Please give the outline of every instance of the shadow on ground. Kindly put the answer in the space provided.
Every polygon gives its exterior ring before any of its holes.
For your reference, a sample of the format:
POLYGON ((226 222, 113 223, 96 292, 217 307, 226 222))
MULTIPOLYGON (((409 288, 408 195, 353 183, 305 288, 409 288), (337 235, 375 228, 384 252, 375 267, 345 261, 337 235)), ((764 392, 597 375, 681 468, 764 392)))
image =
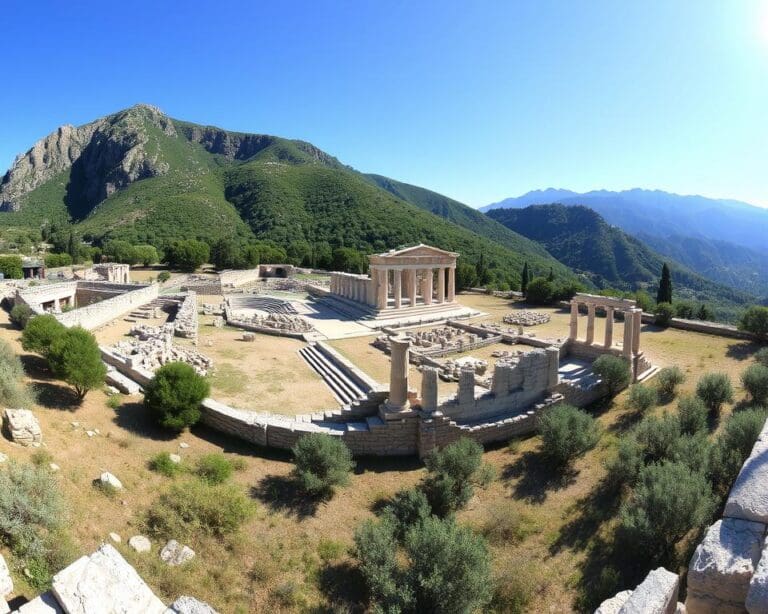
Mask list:
POLYGON ((178 432, 160 427, 155 421, 154 417, 148 408, 141 402, 129 402, 123 404, 116 409, 113 421, 117 426, 143 437, 158 441, 169 441, 178 437, 178 432))
POLYGON ((513 487, 512 494, 513 498, 533 503, 543 503, 547 498, 550 492, 566 488, 574 482, 579 473, 572 468, 560 469, 553 466, 540 450, 525 452, 514 461, 503 468, 501 476, 503 480, 520 479, 513 487))
POLYGON ((320 506, 325 501, 321 498, 312 498, 303 493, 295 480, 290 476, 268 475, 261 479, 257 485, 251 488, 250 492, 251 496, 267 506, 271 511, 283 513, 301 520, 315 516, 320 506))
POLYGON ((330 563, 320 570, 318 582, 321 591, 327 598, 330 606, 317 612, 343 612, 361 614, 368 611, 365 584, 359 569, 349 560, 336 563, 330 563))
POLYGON ((50 382, 35 382, 30 385, 37 400, 38 404, 50 409, 56 409, 74 412, 80 407, 82 400, 78 398, 74 390, 66 385, 62 385, 50 382))
POLYGON ((733 359, 741 361, 749 359, 760 349, 761 345, 751 342, 746 341, 739 343, 734 343, 729 345, 726 351, 726 356, 733 359))

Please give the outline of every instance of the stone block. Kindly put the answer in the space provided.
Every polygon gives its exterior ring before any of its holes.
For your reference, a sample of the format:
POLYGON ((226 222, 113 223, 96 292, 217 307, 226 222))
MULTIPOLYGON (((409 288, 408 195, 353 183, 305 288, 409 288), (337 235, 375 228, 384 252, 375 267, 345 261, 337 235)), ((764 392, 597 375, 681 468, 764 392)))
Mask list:
POLYGON ((108 472, 104 472, 100 475, 99 480, 100 484, 113 488, 117 490, 122 490, 123 486, 121 482, 117 477, 112 474, 108 472))
POLYGON ((169 540, 160 552, 160 557, 163 562, 170 566, 178 566, 190 561, 195 557, 195 552, 188 546, 180 544, 175 540, 169 540))
POLYGON ((595 610, 594 614, 618 614, 620 610, 632 594, 632 590, 626 590, 616 594, 616 595, 602 602, 599 607, 595 610))
POLYGON ((186 596, 181 596, 169 606, 165 613, 166 614, 218 614, 218 612, 208 604, 200 601, 192 597, 186 596))
POLYGON ((105 379, 106 383, 112 386, 122 393, 131 395, 140 393, 140 385, 116 370, 111 370, 106 373, 105 379))
POLYGON ((65 614, 64 610, 51 592, 47 592, 19 607, 16 614, 65 614))
POLYGON ((638 586, 620 609, 618 614, 675 614, 680 580, 678 575, 660 567, 650 572, 642 583, 638 586))
POLYGON ((131 567, 113 546, 104 544, 94 554, 81 558, 53 577, 52 592, 68 614, 89 614, 95 612, 119 612, 123 614, 163 614, 166 608, 141 578, 132 566, 131 567))
POLYGON ((742 467, 729 495, 724 512, 724 516, 759 522, 768 525, 768 423, 763 429, 748 458, 742 467))
POLYGON ((762 553, 756 569, 750 581, 745 605, 747 610, 751 614, 768 614, 768 541, 763 546, 762 553))
POLYGON ((6 409, 4 422, 6 431, 13 442, 27 446, 38 444, 42 441, 42 433, 40 425, 33 413, 29 410, 23 409, 6 409))
POLYGON ((13 584, 9 569, 5 560, 0 553, 0 600, 7 596, 13 592, 13 584))
POLYGON ((137 535, 130 538, 128 542, 129 546, 139 553, 145 553, 151 551, 151 544, 150 540, 146 537, 141 535, 137 535))

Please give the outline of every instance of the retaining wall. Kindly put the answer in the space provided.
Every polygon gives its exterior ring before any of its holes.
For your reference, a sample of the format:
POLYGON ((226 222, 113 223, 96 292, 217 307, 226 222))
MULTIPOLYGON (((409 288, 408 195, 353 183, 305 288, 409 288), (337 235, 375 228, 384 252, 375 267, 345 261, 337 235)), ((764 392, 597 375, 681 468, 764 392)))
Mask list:
POLYGON ((143 286, 130 286, 136 288, 108 299, 70 311, 64 313, 56 314, 56 318, 67 327, 80 326, 88 330, 93 330, 126 313, 157 298, 159 287, 155 284, 143 286))
POLYGON ((222 287, 235 287, 260 279, 260 270, 258 266, 257 268, 245 270, 224 270, 219 273, 219 282, 222 287))

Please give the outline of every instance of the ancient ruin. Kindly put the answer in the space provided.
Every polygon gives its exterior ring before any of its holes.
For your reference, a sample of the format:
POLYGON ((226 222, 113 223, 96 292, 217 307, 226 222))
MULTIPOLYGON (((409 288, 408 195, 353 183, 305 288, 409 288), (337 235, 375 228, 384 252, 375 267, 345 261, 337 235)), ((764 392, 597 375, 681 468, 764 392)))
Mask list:
POLYGON ((546 323, 550 321, 551 317, 548 313, 524 310, 519 310, 503 317, 503 323, 508 324, 519 325, 528 327, 546 323))

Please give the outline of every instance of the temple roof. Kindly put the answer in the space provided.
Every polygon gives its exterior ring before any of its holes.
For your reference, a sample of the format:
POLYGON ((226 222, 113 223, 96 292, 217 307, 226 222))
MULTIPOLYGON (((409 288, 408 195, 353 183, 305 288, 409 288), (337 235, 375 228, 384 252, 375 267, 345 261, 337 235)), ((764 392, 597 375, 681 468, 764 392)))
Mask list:
POLYGON ((381 258, 417 257, 421 256, 432 257, 444 257, 457 258, 460 254, 444 250, 431 246, 423 244, 418 245, 396 250, 392 250, 376 255, 381 258))

